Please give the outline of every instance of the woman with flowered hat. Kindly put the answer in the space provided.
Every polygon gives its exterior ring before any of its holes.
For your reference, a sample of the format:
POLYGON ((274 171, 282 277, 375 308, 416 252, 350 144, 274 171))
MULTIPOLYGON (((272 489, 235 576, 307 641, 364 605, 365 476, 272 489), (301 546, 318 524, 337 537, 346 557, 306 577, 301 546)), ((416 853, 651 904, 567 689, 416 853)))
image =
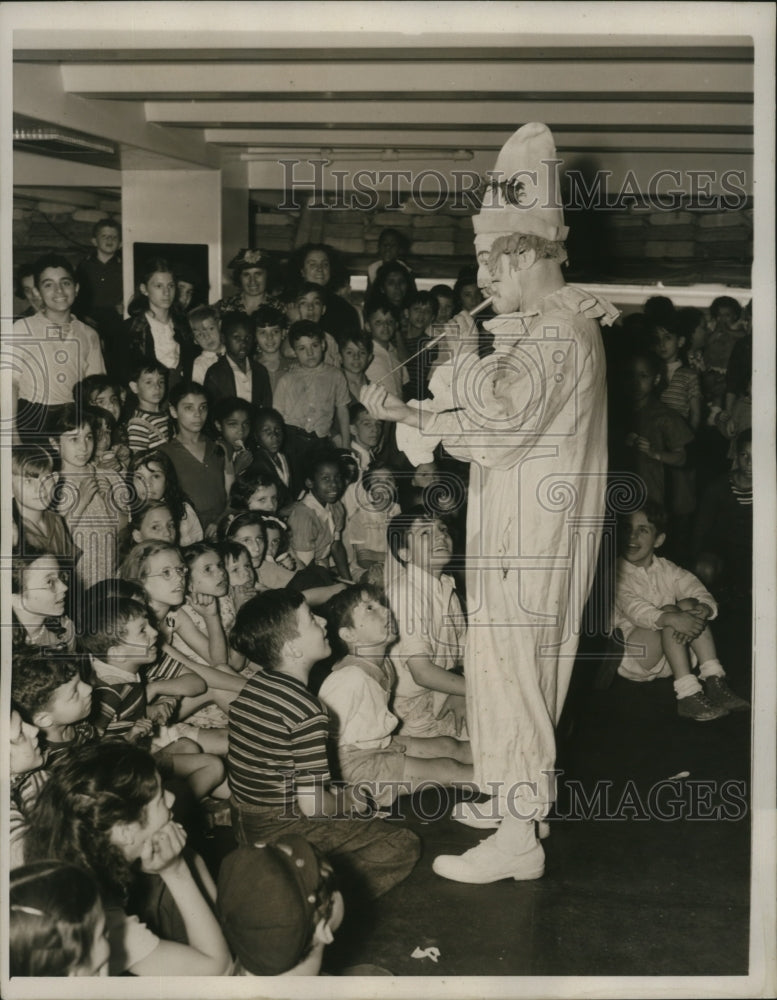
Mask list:
POLYGON ((279 308, 280 302, 271 292, 273 272, 273 263, 268 252, 260 249, 241 249, 228 265, 232 270, 232 283, 241 290, 233 296, 219 300, 215 305, 220 315, 229 312, 241 312, 251 316, 262 305, 271 305, 279 308))

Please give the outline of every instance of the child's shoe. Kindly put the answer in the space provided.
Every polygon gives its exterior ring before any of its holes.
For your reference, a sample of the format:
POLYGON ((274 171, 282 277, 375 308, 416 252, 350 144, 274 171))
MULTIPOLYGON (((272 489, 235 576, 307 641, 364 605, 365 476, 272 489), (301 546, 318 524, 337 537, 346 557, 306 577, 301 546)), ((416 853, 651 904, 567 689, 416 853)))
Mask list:
POLYGON ((722 676, 717 675, 704 678, 704 692, 710 703, 714 706, 721 707, 731 711, 745 711, 749 709, 749 702, 739 697, 730 689, 722 676))
POLYGON ((679 717, 702 721, 711 721, 729 714, 725 707, 715 705, 707 698, 703 692, 699 691, 694 694, 679 699, 677 703, 677 709, 679 717))

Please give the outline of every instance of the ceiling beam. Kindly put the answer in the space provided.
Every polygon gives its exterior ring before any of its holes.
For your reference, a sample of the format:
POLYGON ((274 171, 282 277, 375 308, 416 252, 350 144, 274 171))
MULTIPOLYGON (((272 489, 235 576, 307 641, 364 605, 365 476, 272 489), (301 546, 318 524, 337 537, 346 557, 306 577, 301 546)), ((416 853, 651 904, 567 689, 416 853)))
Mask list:
POLYGON ((140 72, 134 63, 113 62, 103 65, 65 64, 61 67, 64 90, 87 97, 97 94, 118 99, 168 93, 171 98, 180 93, 257 94, 279 92, 355 93, 361 96, 375 92, 404 95, 433 88, 436 92, 481 97, 492 91, 510 93, 519 98, 522 92, 536 95, 562 87, 569 93, 609 92, 639 94, 643 91, 681 93, 692 85, 694 92, 725 92, 750 96, 753 88, 753 72, 751 63, 679 62, 638 62, 570 65, 567 61, 545 61, 532 65, 494 59, 486 63, 463 60, 455 64, 434 65, 396 60, 390 63, 353 62, 343 63, 234 63, 223 65, 208 63, 149 63, 140 72))
POLYGON ((377 125, 408 125, 433 123, 436 128, 450 127, 445 123, 468 123, 468 127, 484 130, 493 127, 507 130, 527 121, 553 122, 554 132, 588 126, 600 129, 614 123, 619 127, 670 129, 707 129, 714 131, 736 128, 746 134, 753 129, 753 110, 751 104, 677 102, 668 109, 657 102, 642 101, 630 102, 607 101, 594 104, 581 96, 578 102, 545 100, 490 103, 472 100, 428 101, 423 100, 387 101, 354 100, 345 102, 332 100, 319 103, 312 109, 310 102, 293 100, 278 102, 249 100, 241 103, 218 101, 149 101, 145 103, 146 120, 160 124, 196 126, 203 128, 230 125, 242 127, 259 124, 293 127, 297 124, 307 125, 313 120, 339 127, 373 127, 377 125))
POLYGON ((14 69, 14 112, 47 123, 56 124, 104 138, 123 145, 140 149, 168 159, 180 168, 190 164, 217 169, 222 163, 218 148, 207 144, 200 136, 187 130, 172 130, 146 121, 143 108, 134 102, 113 102, 109 104, 87 100, 68 93, 63 89, 60 68, 55 66, 16 65, 14 69))

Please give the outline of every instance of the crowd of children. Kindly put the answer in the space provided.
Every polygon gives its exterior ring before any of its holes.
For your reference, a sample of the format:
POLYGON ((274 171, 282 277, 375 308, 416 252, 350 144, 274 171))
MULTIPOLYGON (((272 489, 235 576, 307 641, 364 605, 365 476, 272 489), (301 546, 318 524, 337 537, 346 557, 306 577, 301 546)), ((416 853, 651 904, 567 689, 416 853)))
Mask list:
MULTIPOLYGON (((14 373, 11 774, 12 870, 10 902, 11 975, 315 975, 350 898, 378 897, 408 876, 420 854, 420 842, 407 827, 376 815, 424 783, 472 785, 463 671, 467 597, 461 584, 462 540, 466 469, 442 452, 414 471, 390 431, 359 402, 361 387, 377 382, 404 399, 423 399, 439 358, 433 340, 441 322, 471 332, 470 312, 482 298, 473 274, 419 293, 397 232, 384 232, 361 314, 343 292, 347 282, 330 247, 307 244, 288 262, 285 279, 269 253, 243 249, 230 264, 237 293, 210 305, 197 300, 197 281, 159 258, 143 267, 127 320, 121 320, 120 231, 113 220, 102 220, 94 229, 95 254, 76 269, 62 256, 46 255, 18 275, 30 307, 13 328, 19 362, 14 373), (189 845, 215 815, 231 825, 238 848, 212 873, 189 845), (173 787, 187 810, 173 820, 173 787)), ((619 673, 635 681, 673 675, 680 716, 706 722, 748 705, 727 688, 709 625, 721 600, 747 600, 752 549, 752 493, 749 311, 725 296, 704 313, 655 298, 610 334, 611 477, 638 477, 641 493, 629 513, 618 565, 614 623, 625 645, 619 673), (655 554, 663 544, 674 563, 655 554)))

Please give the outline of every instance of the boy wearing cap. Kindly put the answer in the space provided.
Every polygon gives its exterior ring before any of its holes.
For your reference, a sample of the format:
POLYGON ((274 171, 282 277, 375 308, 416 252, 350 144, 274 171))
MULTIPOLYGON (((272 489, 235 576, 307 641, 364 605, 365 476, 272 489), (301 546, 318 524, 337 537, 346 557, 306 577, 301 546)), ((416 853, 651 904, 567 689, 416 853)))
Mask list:
POLYGON ((239 843, 274 842, 287 834, 300 834, 329 856, 342 875, 355 877, 370 897, 378 897, 408 876, 420 854, 419 840, 411 831, 379 820, 354 818, 350 811, 357 803, 347 789, 342 802, 331 792, 327 755, 328 717, 323 704, 306 689, 311 668, 331 653, 322 620, 315 617, 301 595, 291 590, 268 590, 250 600, 240 608, 231 635, 232 646, 262 668, 248 680, 229 709, 228 779, 231 790, 232 826, 239 843))
POLYGON ((480 212, 474 219, 479 285, 492 299, 496 318, 485 325, 494 336, 494 354, 479 360, 476 337, 459 339, 450 362, 438 368, 429 384, 434 398, 409 408, 377 385, 362 389, 362 401, 377 418, 398 421, 397 442, 415 465, 427 460, 439 440, 450 454, 470 463, 467 544, 467 591, 471 601, 465 658, 467 721, 473 750, 476 784, 494 789, 502 821, 497 832, 460 857, 440 856, 434 862, 435 873, 460 882, 487 883, 507 878, 536 879, 544 873, 544 854, 534 831, 554 800, 555 727, 564 704, 576 652, 582 611, 591 586, 602 531, 607 464, 605 360, 597 318, 610 324, 618 311, 592 294, 566 285, 560 266, 567 257, 554 142, 547 126, 535 122, 518 129, 501 150, 480 212))
POLYGON ((333 867, 300 835, 288 835, 271 844, 260 842, 251 846, 239 847, 225 858, 220 868, 218 882, 218 904, 221 926, 236 960, 234 975, 285 976, 319 975, 325 946, 331 943, 344 915, 343 897, 336 887, 333 867))

